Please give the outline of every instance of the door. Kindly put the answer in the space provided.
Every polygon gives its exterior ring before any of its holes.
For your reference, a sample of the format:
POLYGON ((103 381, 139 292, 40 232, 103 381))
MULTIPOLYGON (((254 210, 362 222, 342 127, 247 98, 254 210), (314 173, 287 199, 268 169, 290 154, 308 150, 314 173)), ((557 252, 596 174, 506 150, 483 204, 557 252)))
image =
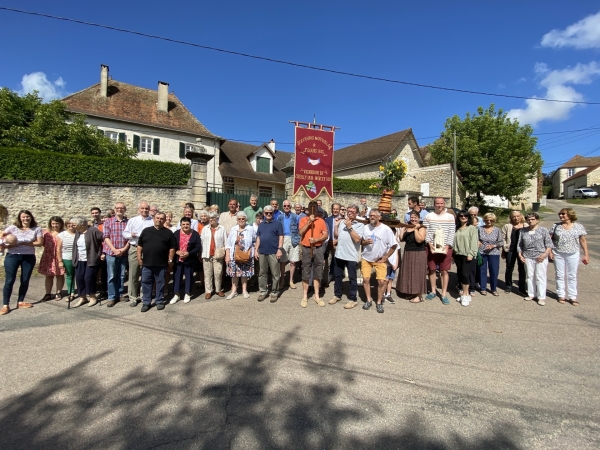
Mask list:
POLYGON ((567 186, 567 193, 566 198, 568 199, 573 198, 574 188, 574 187, 572 184, 571 186, 567 186))

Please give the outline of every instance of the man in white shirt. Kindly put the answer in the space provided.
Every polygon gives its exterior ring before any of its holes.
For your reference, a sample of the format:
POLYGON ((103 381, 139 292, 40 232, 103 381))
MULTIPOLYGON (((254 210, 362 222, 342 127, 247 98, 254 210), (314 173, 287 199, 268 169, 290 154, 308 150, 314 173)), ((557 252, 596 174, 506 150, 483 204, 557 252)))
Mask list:
POLYGON ((130 306, 135 307, 140 301, 140 284, 139 280, 141 273, 141 268, 138 262, 137 253, 137 249, 138 239, 144 229, 153 226, 154 222, 150 214, 150 207, 147 201, 140 201, 138 209, 139 215, 128 220, 128 222, 123 232, 123 237, 129 241, 128 259, 129 265, 128 297, 131 302, 130 306))
POLYGON ((336 256, 334 259, 335 268, 334 269, 335 278, 334 289, 334 296, 329 302, 329 304, 335 304, 341 300, 342 292, 342 282, 345 268, 348 272, 350 287, 348 297, 348 301, 344 306, 345 309, 351 309, 355 307, 357 303, 357 264, 359 257, 360 244, 364 230, 364 224, 356 220, 358 212, 358 206, 354 205, 347 206, 347 218, 339 222, 334 231, 334 238, 337 242, 336 256))
POLYGON ((369 216, 369 224, 364 229, 361 242, 363 246, 361 265, 361 271, 364 277, 363 284, 367 298, 367 302, 363 305, 363 309, 368 310, 373 304, 371 296, 370 280, 373 267, 376 272, 376 277, 378 285, 377 293, 376 308, 378 313, 383 313, 384 309, 382 303, 384 296, 387 279, 387 260, 396 250, 398 245, 393 231, 387 225, 380 223, 381 215, 378 209, 371 209, 369 216))
POLYGON ((219 221, 219 225, 221 225, 225 228, 226 236, 228 236, 230 231, 237 223, 237 218, 236 213, 237 215, 238 202, 236 198, 231 198, 228 203, 228 210, 220 214, 219 221))

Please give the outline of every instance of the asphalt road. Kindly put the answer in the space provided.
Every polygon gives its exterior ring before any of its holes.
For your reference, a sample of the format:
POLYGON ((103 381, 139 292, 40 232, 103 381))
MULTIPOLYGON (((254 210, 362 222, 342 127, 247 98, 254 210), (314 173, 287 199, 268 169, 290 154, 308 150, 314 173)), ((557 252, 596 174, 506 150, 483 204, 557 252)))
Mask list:
MULTIPOLYGON (((600 299, 597 293, 600 253, 596 207, 576 207, 589 233, 592 264, 580 267, 580 307, 557 304, 551 291, 545 308, 514 295, 475 297, 470 307, 444 306, 437 300, 414 305, 399 299, 382 314, 357 308, 345 311, 342 304, 320 308, 311 300, 307 309, 301 309, 299 292, 287 290, 276 304, 256 302, 257 293, 248 298, 206 300, 202 297, 143 314, 126 304, 66 310, 66 302, 50 301, 0 318, 3 347, 0 363, 3 384, 0 394, 1 449, 185 449, 189 448, 346 449, 382 448, 417 449, 594 449, 600 448, 600 299)), ((37 277, 29 291, 31 301, 43 296, 43 278, 37 277)), ((554 289, 553 266, 549 266, 549 291, 554 289)), ((549 200, 548 206, 556 211, 565 203, 549 200)), ((555 220, 555 214, 546 216, 545 225, 555 220)))

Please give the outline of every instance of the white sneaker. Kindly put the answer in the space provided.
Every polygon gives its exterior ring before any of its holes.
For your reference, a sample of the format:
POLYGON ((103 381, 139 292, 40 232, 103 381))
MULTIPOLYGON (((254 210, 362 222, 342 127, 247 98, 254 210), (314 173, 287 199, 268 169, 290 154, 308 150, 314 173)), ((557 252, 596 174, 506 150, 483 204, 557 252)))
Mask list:
POLYGON ((174 295, 172 299, 170 300, 169 304, 173 305, 177 303, 180 299, 181 298, 177 295, 174 295))
POLYGON ((244 292, 246 293, 243 293, 243 297, 247 299, 248 297, 249 299, 250 295, 248 292, 244 292))
POLYGON ((184 303, 189 303, 191 300, 191 296, 187 294, 185 294, 184 299, 184 303))
POLYGON ((232 291, 226 298, 226 299, 230 300, 237 296, 238 295, 236 291, 232 291))
POLYGON ((541 306, 545 306, 545 304, 546 304, 544 300, 538 300, 538 305, 541 306))
POLYGON ((463 296, 461 301, 461 305, 467 307, 465 306, 469 306, 471 300, 471 296, 463 296))
POLYGON ((357 286, 362 286, 363 284, 363 278, 357 278, 357 286))

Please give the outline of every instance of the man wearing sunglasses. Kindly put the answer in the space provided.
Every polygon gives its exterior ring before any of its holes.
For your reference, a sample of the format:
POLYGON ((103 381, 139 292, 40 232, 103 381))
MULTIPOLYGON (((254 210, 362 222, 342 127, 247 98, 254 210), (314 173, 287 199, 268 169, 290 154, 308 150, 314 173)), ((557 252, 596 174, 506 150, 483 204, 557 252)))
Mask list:
POLYGON ((258 225, 255 247, 255 257, 259 262, 259 288, 260 294, 258 298, 260 302, 264 301, 268 296, 267 282, 269 269, 272 276, 272 287, 270 297, 270 302, 275 303, 279 297, 280 267, 279 260, 282 254, 282 249, 284 236, 282 223, 278 220, 274 220, 274 208, 270 205, 266 205, 263 211, 265 220, 258 225))

